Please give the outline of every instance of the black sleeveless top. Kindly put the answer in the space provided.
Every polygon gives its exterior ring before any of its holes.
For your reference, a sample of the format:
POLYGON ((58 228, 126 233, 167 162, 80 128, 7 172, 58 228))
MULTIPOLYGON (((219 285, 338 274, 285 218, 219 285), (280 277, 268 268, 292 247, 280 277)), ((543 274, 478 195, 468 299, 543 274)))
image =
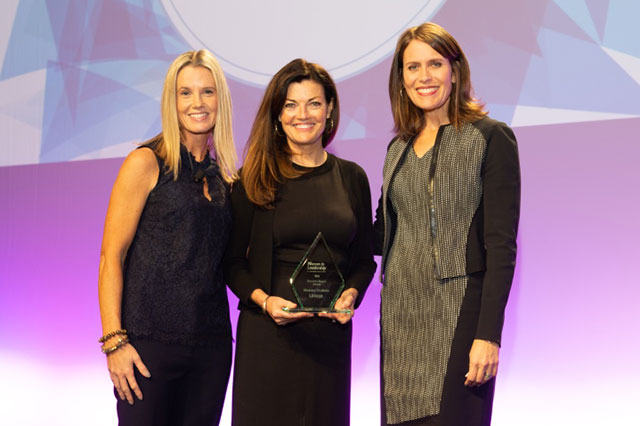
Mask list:
POLYGON ((231 213, 229 199, 229 187, 222 178, 216 162, 208 156, 198 164, 185 147, 181 145, 181 165, 178 179, 174 182, 173 175, 164 171, 164 162, 156 156, 160 170, 157 184, 149 194, 125 262, 122 307, 122 325, 130 336, 168 343, 177 343, 195 346, 212 345, 221 335, 230 334, 230 326, 227 296, 222 274, 222 258, 228 240, 231 223, 231 213), (211 202, 203 195, 204 175, 207 181, 211 202))

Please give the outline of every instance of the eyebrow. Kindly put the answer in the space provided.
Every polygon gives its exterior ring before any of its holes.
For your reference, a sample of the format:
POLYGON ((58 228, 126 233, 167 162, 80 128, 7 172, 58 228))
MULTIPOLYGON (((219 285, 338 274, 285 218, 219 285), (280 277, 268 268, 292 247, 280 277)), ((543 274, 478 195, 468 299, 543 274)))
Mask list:
MULTIPOLYGON (((202 90, 207 89, 211 89, 216 90, 216 87, 214 86, 206 86, 201 88, 202 90)), ((186 86, 181 86, 176 90, 181 90, 185 89, 187 90, 191 90, 191 88, 186 86)))
MULTIPOLYGON (((315 96, 306 100, 308 101, 306 102, 312 101, 320 98, 318 97, 320 96, 315 96)), ((289 98, 286 98, 286 101, 297 102, 298 102, 297 100, 289 98)))
MULTIPOLYGON (((425 62, 425 60, 413 59, 405 61, 403 61, 404 66, 405 65, 410 64, 419 64, 425 62)), ((440 58, 434 57, 436 58, 430 58, 426 59, 426 62, 442 61, 444 58, 440 58)))

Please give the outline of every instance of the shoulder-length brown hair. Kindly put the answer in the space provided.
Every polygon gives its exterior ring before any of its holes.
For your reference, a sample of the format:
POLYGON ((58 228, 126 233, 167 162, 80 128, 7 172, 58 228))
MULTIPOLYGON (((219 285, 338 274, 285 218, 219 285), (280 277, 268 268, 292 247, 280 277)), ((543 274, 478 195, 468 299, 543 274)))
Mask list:
POLYGON ((299 176, 303 173, 293 167, 290 157, 292 153, 278 119, 285 103, 288 90, 290 84, 308 80, 315 81, 323 87, 327 104, 333 104, 322 138, 322 146, 326 147, 332 140, 337 130, 339 122, 339 102, 335 83, 327 71, 322 67, 302 59, 295 59, 279 70, 268 84, 256 117, 247 143, 246 154, 241 173, 241 177, 245 190, 250 201, 263 208, 272 208, 276 192, 279 186, 288 180, 299 176))
POLYGON ((183 138, 178 118, 176 102, 178 73, 186 66, 202 67, 206 68, 212 73, 218 100, 218 110, 214 127, 212 133, 212 146, 208 148, 215 153, 223 179, 227 182, 233 182, 237 177, 237 171, 236 164, 237 158, 232 131, 232 107, 230 94, 224 74, 219 64, 211 52, 203 50, 185 52, 177 57, 170 66, 165 77, 161 101, 162 132, 147 142, 166 165, 166 172, 173 174, 174 181, 178 177, 180 165, 180 143, 183 138))
POLYGON ((473 97, 470 76, 470 68, 465 55, 457 41, 444 28, 434 23, 429 22, 407 29, 399 38, 393 58, 389 80, 389 92, 395 127, 394 130, 402 139, 407 140, 420 132, 426 124, 424 111, 413 104, 404 90, 403 79, 403 57, 408 44, 413 40, 418 40, 427 44, 449 61, 452 69, 453 80, 448 109, 448 118, 455 128, 459 129, 463 122, 471 122, 483 117, 487 114, 482 103, 473 97))

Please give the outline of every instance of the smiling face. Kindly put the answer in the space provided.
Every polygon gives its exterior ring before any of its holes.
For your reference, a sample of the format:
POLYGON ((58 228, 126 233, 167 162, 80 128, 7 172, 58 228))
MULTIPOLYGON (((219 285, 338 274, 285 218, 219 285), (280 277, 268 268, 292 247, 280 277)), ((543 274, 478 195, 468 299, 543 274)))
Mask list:
POLYGON ((179 123, 185 138, 189 139, 201 137, 207 139, 216 122, 218 103, 217 93, 213 76, 210 70, 201 66, 191 66, 189 65, 181 69, 177 76, 176 87, 176 104, 179 123))
POLYGON ((302 80, 304 81, 291 83, 288 88, 286 99, 281 111, 279 118, 288 143, 294 152, 298 152, 302 145, 307 146, 317 145, 322 148, 322 136, 325 129, 325 125, 333 107, 332 103, 327 103, 322 85, 312 80, 302 80))
POLYGON ((415 39, 407 45, 403 55, 403 83, 404 89, 413 104, 424 111, 426 115, 435 115, 441 119, 448 120, 448 106, 453 83, 455 83, 455 79, 452 75, 452 69, 449 61, 426 43, 415 39))

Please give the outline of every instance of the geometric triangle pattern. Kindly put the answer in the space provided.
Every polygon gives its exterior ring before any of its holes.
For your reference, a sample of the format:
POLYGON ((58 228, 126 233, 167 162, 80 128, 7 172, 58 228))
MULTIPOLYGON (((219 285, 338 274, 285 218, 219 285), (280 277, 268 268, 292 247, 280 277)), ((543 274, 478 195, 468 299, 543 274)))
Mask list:
POLYGON ((637 84, 640 84, 640 56, 635 56, 605 47, 602 47, 603 51, 609 55, 629 76, 635 80, 637 84))
POLYGON ((577 110, 530 106, 518 105, 514 111, 511 125, 515 127, 533 126, 572 123, 634 118, 640 117, 640 114, 633 115, 607 112, 601 112, 585 110, 577 110))
POLYGON ((158 2, 124 1, 97 2, 93 1, 56 0, 52 1, 22 1, 18 3, 9 37, 7 43, 0 73, 0 85, 3 91, 17 87, 23 75, 45 75, 38 80, 38 104, 31 103, 30 111, 21 107, 21 97, 0 96, 0 126, 10 129, 9 144, 13 147, 2 160, 1 165, 67 161, 79 158, 97 158, 90 153, 113 152, 117 157, 128 153, 104 149, 113 146, 129 147, 132 137, 139 141, 153 136, 160 131, 159 99, 166 70, 171 61, 189 47, 175 31, 158 2), (32 121, 35 117, 40 118, 38 123, 28 123, 34 130, 26 133, 23 127, 15 127, 15 121, 32 121))
MULTIPOLYGON (((192 48, 178 33, 160 2, 136 0, 92 1, 51 0, 10 2, 0 7, 0 13, 14 16, 10 30, 0 32, 0 52, 5 52, 0 61, 0 127, 9 131, 8 137, 0 143, 3 154, 0 166, 126 155, 130 143, 151 137, 160 130, 159 101, 164 75, 169 64, 178 54, 192 48), (25 80, 34 85, 24 97, 18 96, 25 80)), ((432 19, 446 28, 460 41, 471 63, 474 89, 494 117, 513 125, 539 125, 640 116, 640 26, 635 22, 640 14, 640 1, 590 0, 542 0, 534 2, 447 0, 432 19)), ((340 96, 344 100, 338 137, 349 140, 386 139, 392 130, 386 91, 390 56, 376 65, 338 83, 340 96)), ((253 119, 254 107, 242 109, 234 121, 237 140, 242 143, 253 119)), ((227 75, 231 87, 251 100, 261 98, 263 89, 235 81, 227 75)), ((291 10, 291 19, 302 19, 291 10)), ((255 35, 246 33, 249 44, 255 35)))
POLYGON ((487 108, 494 117, 516 126, 520 123, 553 124, 564 118, 571 121, 578 120, 579 111, 584 111, 583 119, 597 120, 640 115, 640 87, 638 77, 640 73, 640 28, 636 22, 640 12, 640 1, 584 0, 545 0, 533 2, 509 2, 502 0, 487 0, 482 2, 447 2, 434 19, 450 31, 461 43, 471 64, 473 84, 476 92, 487 104, 487 108), (559 115, 543 113, 539 108, 547 108, 552 112, 568 111, 559 115), (518 120, 513 122, 517 110, 518 120), (529 119, 525 114, 533 114, 529 119))
POLYGON ((636 101, 640 96, 640 87, 633 77, 605 52, 599 44, 572 37, 550 29, 541 29, 538 38, 542 56, 532 57, 521 90, 519 104, 530 106, 542 106, 552 108, 579 109, 594 111, 633 114, 640 114, 640 103, 636 101), (625 96, 621 97, 622 92, 625 96))
MULTIPOLYGON (((590 10, 587 4, 586 0, 555 0, 556 5, 572 20, 586 33, 590 36, 593 41, 600 42, 601 38, 598 32, 590 10)), ((605 0, 600 3, 607 3, 605 0)))

